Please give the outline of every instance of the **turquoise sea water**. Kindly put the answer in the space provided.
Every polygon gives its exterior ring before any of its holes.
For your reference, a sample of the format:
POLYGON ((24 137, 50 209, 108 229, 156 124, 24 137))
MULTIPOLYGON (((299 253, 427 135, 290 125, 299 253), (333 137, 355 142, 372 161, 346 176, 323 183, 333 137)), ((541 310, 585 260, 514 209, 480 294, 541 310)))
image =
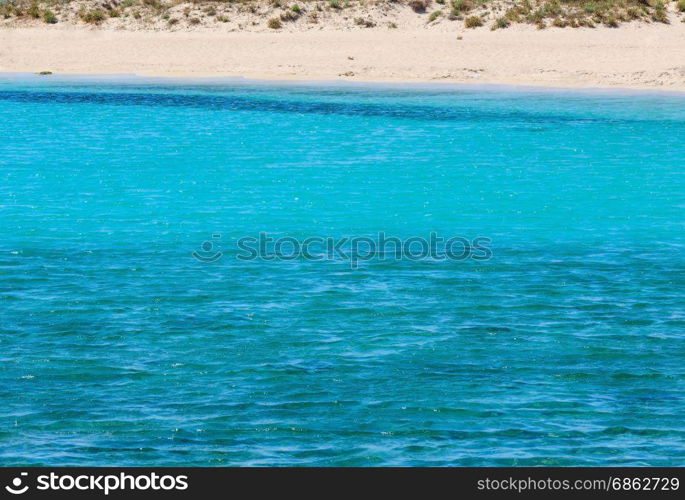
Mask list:
POLYGON ((4 77, 0 87, 0 465, 685 465, 685 96, 615 92, 583 93, 463 88, 362 87, 67 81, 4 77), (262 231, 278 236, 365 236, 383 232, 403 238, 437 233, 492 239, 490 261, 371 260, 354 269, 345 261, 242 261, 236 258, 236 239, 262 231), (206 264, 191 256, 208 239, 224 256, 206 264))

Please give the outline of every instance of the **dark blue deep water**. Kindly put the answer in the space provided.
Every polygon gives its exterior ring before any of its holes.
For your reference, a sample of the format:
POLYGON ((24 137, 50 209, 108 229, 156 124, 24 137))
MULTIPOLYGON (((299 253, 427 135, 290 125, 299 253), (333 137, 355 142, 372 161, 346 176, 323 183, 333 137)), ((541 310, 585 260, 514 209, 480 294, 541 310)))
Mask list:
POLYGON ((632 93, 577 93, 455 88, 370 88, 236 84, 219 85, 59 81, 7 78, 0 80, 0 465, 685 465, 685 96, 632 93), (401 239, 439 235, 490 238, 490 260, 372 259, 353 267, 346 259, 239 260, 237 239, 260 233, 294 238, 372 236, 381 231, 401 239), (222 258, 208 264, 192 257, 194 252, 222 258))

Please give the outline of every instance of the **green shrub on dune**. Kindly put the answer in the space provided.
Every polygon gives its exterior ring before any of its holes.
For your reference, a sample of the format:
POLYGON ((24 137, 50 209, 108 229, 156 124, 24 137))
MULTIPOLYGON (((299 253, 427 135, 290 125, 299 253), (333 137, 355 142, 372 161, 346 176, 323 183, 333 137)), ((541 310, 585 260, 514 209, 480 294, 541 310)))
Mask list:
POLYGON ((59 21, 58 20, 54 13, 50 10, 45 10, 43 13, 43 19, 45 23, 50 24, 55 24, 59 21))
POLYGON ((428 22, 432 22, 439 18, 439 17, 443 15, 443 12, 440 10, 436 10, 438 11, 435 11, 430 14, 428 22))
POLYGON ((86 23, 91 24, 99 24, 107 19, 107 13, 103 9, 99 8, 94 9, 81 11, 79 14, 80 18, 86 23))
POLYGON ((34 19, 38 19, 41 17, 41 13, 40 8, 37 2, 32 2, 29 6, 26 12, 28 16, 34 19))
POLYGON ((452 4, 453 9, 458 12, 467 12, 473 9, 474 5, 472 1, 470 0, 454 0, 452 4))
POLYGON ((495 20, 495 21, 491 27, 491 30, 503 29, 509 27, 510 25, 510 21, 505 17, 500 17, 495 20))

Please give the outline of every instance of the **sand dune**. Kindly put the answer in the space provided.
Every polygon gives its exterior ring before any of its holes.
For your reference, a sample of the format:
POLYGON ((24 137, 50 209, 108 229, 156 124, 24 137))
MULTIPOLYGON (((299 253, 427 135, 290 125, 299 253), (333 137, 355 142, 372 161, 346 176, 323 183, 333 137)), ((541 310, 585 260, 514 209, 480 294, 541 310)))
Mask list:
POLYGON ((351 31, 330 29, 299 31, 225 32, 217 29, 173 32, 132 31, 62 25, 47 27, 21 27, 0 29, 0 72, 27 72, 50 71, 57 73, 128 74, 193 77, 222 76, 274 79, 433 82, 468 82, 572 87, 614 87, 644 89, 685 90, 685 24, 675 19, 671 24, 628 24, 616 29, 601 27, 595 28, 538 30, 531 26, 519 25, 503 30, 450 28, 431 30, 413 27, 406 29, 377 28, 351 31))

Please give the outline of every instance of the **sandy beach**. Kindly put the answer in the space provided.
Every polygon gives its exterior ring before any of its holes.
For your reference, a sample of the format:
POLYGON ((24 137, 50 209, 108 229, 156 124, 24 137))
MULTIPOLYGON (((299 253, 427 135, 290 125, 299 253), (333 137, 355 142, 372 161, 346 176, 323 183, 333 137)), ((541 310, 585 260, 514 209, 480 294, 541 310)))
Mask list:
POLYGON ((541 31, 530 25, 517 25, 505 30, 492 31, 486 27, 468 30, 451 25, 438 29, 426 29, 419 26, 390 30, 382 27, 360 30, 321 29, 302 31, 248 31, 226 32, 219 29, 201 29, 190 31, 132 31, 68 25, 0 29, 0 72, 31 72, 50 71, 57 74, 127 74, 186 77, 235 76, 264 79, 430 82, 460 82, 569 87, 605 87, 670 90, 685 90, 685 24, 675 18, 671 24, 628 24, 615 29, 605 27, 572 29, 549 28, 541 31))

